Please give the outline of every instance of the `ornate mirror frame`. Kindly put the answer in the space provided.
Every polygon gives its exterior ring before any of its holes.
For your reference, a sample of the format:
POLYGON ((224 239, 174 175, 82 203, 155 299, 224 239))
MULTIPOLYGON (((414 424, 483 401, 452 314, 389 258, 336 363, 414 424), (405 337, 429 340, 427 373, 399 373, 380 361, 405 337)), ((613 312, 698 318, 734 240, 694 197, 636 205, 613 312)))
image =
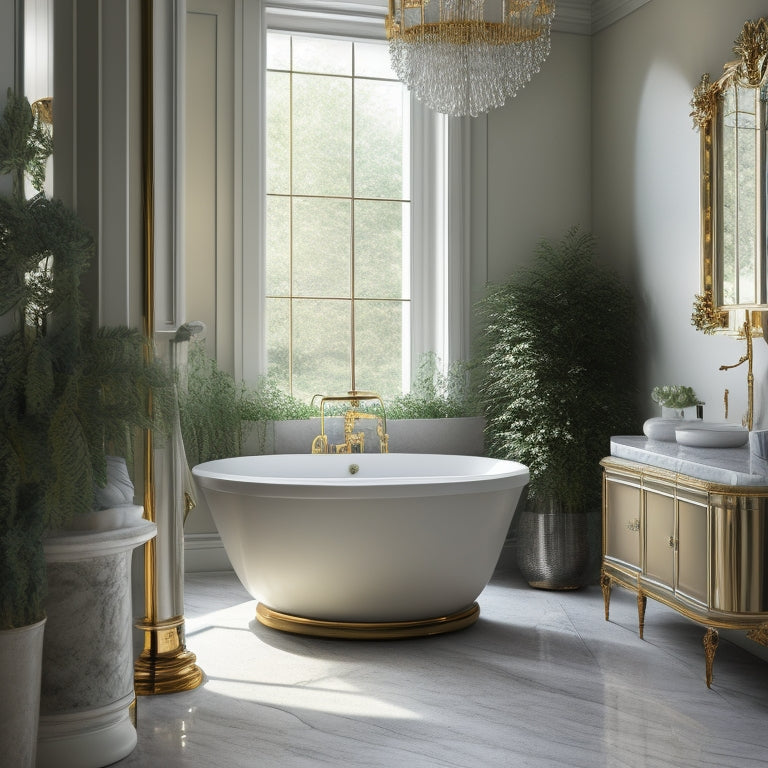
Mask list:
POLYGON ((697 296, 692 319, 695 326, 706 333, 744 334, 745 316, 754 336, 762 333, 760 311, 768 311, 768 233, 766 229, 768 198, 768 88, 765 77, 768 66, 768 18, 745 23, 733 49, 738 58, 724 65, 723 75, 713 83, 706 73, 693 94, 691 115, 701 134, 701 264, 702 294, 697 296))

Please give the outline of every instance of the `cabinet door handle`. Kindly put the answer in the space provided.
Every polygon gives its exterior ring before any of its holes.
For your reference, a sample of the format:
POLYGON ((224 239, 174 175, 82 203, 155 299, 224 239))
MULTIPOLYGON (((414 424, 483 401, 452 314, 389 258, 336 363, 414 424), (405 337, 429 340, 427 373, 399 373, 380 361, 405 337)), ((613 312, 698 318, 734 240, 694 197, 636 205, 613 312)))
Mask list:
POLYGON ((626 526, 627 530, 631 531, 636 532, 640 530, 640 520, 636 518, 628 522, 626 526))

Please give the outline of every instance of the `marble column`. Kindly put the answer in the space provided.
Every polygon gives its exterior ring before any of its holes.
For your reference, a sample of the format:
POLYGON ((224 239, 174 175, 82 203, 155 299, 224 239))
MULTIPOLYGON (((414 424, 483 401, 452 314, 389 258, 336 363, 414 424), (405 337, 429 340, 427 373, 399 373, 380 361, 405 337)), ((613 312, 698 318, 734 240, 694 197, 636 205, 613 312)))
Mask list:
POLYGON ((140 518, 132 524, 115 530, 99 531, 68 531, 47 539, 45 543, 49 590, 46 606, 47 622, 44 641, 38 748, 38 768, 99 768, 121 759, 130 753, 136 745, 136 733, 131 714, 134 703, 131 584, 131 551, 156 535, 156 525, 140 518))

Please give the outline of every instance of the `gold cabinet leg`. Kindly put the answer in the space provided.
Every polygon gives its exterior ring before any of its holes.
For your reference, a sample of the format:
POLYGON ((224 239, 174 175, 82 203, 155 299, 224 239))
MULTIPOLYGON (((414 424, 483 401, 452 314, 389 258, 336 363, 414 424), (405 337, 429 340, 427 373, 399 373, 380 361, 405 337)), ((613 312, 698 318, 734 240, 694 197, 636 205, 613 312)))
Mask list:
POLYGON ((758 627, 746 633, 746 637, 764 646, 768 647, 768 624, 763 624, 758 627))
POLYGON ((611 593, 611 578, 603 571, 601 574, 600 582, 604 601, 605 621, 609 621, 609 612, 611 593))
POLYGON ((703 643, 705 651, 706 671, 706 685, 710 689, 713 675, 713 663, 719 640, 719 635, 716 629, 709 627, 706 632, 703 639, 703 643))
POLYGON ((643 640, 644 628, 644 621, 647 602, 647 597, 639 590, 637 596, 638 612, 639 638, 643 640))

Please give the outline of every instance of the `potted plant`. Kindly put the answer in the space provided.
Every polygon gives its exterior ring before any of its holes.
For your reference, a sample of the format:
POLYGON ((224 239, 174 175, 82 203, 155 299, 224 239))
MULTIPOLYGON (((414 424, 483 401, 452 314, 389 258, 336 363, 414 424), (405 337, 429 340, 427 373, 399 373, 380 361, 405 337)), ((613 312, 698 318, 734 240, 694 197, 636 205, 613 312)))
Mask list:
POLYGON ((654 387, 651 393, 651 399, 661 406, 662 417, 676 419, 693 419, 697 417, 699 409, 703 404, 691 387, 682 385, 665 385, 654 387))
MULTIPOLYGON (((52 671, 67 678, 67 691, 46 684, 46 666, 43 662, 43 695, 41 724, 52 708, 60 721, 61 707, 79 710, 75 729, 84 730, 89 708, 99 709, 83 691, 93 684, 95 660, 82 658, 126 639, 132 692, 130 584, 109 594, 84 564, 92 543, 78 522, 85 517, 92 528, 94 501, 115 465, 108 455, 130 456, 133 429, 152 427, 147 406, 150 389, 159 395, 166 383, 163 369, 148 357, 144 338, 138 331, 123 327, 93 329, 79 283, 94 251, 93 240, 75 215, 59 201, 46 198, 42 191, 28 199, 24 191, 25 177, 42 190, 45 160, 52 150, 50 137, 26 100, 9 91, 0 126, 0 171, 13 177, 12 193, 0 201, 0 420, 0 628, 8 629, 42 621, 48 613, 43 658, 53 649, 52 671), (98 604, 113 615, 126 616, 126 608, 102 604, 122 591, 128 599, 127 626, 110 626, 86 613, 98 604), (94 589, 93 599, 83 596, 83 580, 76 584, 63 564, 68 556, 61 553, 74 543, 78 549, 76 569, 94 589), (83 639, 83 630, 91 620, 98 644, 83 639), (121 633, 118 639, 103 640, 110 628, 121 633), (77 608, 66 604, 68 596, 79 602, 77 608), (54 622, 50 612, 54 609, 61 621, 54 622)), ((154 535, 154 525, 135 516, 129 532, 107 550, 130 548, 154 535)), ((115 725, 125 745, 127 710, 97 716, 101 742, 108 738, 115 725)), ((53 738, 44 756, 38 743, 38 765, 74 765, 53 738)), ((112 668, 111 685, 125 686, 124 663, 111 657, 100 665, 112 668)), ((57 721, 55 731, 68 744, 72 742, 66 726, 57 721)), ((17 690, 2 698, 16 707, 17 690)), ((90 744, 77 747, 90 752, 90 765, 96 765, 90 744)), ((96 527, 113 527, 97 518, 96 527)), ((96 539, 108 537, 103 531, 95 532, 96 539)))
POLYGON ((560 589, 579 587, 592 578, 591 569, 599 560, 599 514, 601 502, 601 458, 608 454, 610 435, 637 432, 635 303, 631 293, 614 272, 595 260, 595 241, 592 235, 573 228, 558 243, 540 242, 533 265, 518 271, 505 283, 491 287, 479 307, 484 321, 479 387, 485 410, 487 451, 490 455, 518 460, 530 468, 527 502, 518 519, 519 566, 531 586, 560 589))

